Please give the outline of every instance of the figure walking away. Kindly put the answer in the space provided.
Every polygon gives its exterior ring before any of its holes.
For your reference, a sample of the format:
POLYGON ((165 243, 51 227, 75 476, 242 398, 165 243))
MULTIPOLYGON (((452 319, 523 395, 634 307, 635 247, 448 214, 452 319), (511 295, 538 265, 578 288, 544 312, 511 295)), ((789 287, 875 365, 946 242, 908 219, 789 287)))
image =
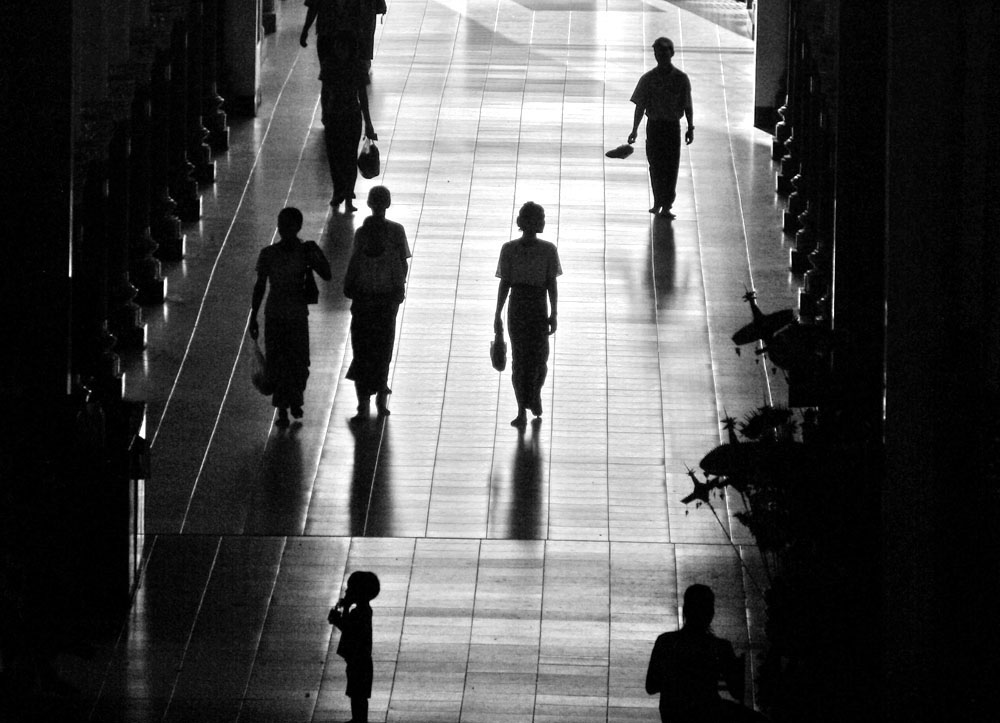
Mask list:
POLYGON ((357 210, 353 203, 358 172, 357 164, 358 150, 363 127, 365 136, 372 140, 378 140, 371 119, 367 92, 368 76, 359 61, 358 45, 355 32, 351 30, 340 30, 334 35, 331 56, 321 60, 321 104, 325 143, 333 190, 330 205, 336 208, 344 202, 346 214, 357 210))
POLYGON ((763 717, 743 705, 745 656, 736 657, 729 641, 714 636, 710 627, 715 612, 713 591, 707 586, 695 583, 685 590, 683 602, 683 624, 682 629, 660 635, 655 642, 649 663, 645 685, 648 694, 660 694, 659 709, 662 723, 723 723, 743 721, 762 721, 763 717), (720 681, 724 681, 729 692, 739 703, 720 698, 718 691, 720 681))
POLYGON ((497 333, 503 332, 502 311, 509 294, 508 325, 512 356, 512 381, 519 411, 510 424, 518 429, 525 426, 527 408, 538 418, 542 415, 541 390, 546 377, 549 348, 548 336, 556 332, 558 295, 556 279, 562 272, 556 245, 537 237, 545 227, 544 208, 538 204, 529 201, 521 207, 517 220, 522 236, 504 244, 501 250, 496 275, 500 279, 493 330, 497 333))
POLYGON ((373 613, 370 603, 380 593, 380 582, 375 573, 367 571, 355 571, 349 577, 345 594, 329 612, 328 621, 342 632, 336 653, 345 659, 347 683, 346 694, 350 699, 352 717, 350 723, 368 723, 368 707, 373 681, 373 645, 372 622, 373 613))
POLYGON ((687 128, 684 137, 686 144, 692 144, 694 137, 693 112, 690 81, 687 75, 672 65, 675 44, 667 37, 658 37, 652 46, 657 66, 641 76, 630 99, 635 105, 633 127, 628 139, 629 144, 634 144, 642 117, 646 115, 646 152, 654 205, 649 209, 650 213, 668 218, 676 218, 671 209, 676 196, 676 188, 680 159, 680 119, 686 116, 687 128))
POLYGON ((307 274, 314 272, 325 280, 331 280, 331 269, 322 251, 314 241, 301 241, 298 236, 303 224, 303 215, 297 208, 286 207, 277 215, 279 241, 261 250, 257 263, 257 279, 253 289, 249 335, 256 340, 259 334, 257 315, 266 291, 265 322, 265 354, 267 362, 267 375, 274 385, 272 403, 278 410, 277 427, 289 427, 288 411, 297 419, 303 416, 303 398, 310 367, 308 320, 308 307, 304 292, 307 274))
POLYGON ((389 370, 394 344, 396 318, 399 306, 405 298, 405 285, 410 253, 403 225, 386 219, 385 214, 391 203, 391 193, 383 186, 375 186, 369 191, 368 202, 372 214, 355 233, 353 249, 345 277, 344 294, 351 299, 351 337, 353 356, 347 375, 354 382, 358 401, 356 421, 361 421, 370 415, 370 396, 376 395, 377 412, 381 417, 389 414, 387 403, 391 391, 387 386, 389 370))

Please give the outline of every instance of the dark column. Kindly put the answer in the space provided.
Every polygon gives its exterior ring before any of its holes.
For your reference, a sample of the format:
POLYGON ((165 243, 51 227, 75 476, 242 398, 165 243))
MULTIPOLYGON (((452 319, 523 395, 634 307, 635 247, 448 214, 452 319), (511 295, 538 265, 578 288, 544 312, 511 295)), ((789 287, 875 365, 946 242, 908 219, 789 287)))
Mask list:
POLYGON ((130 277, 138 292, 136 300, 139 304, 161 304, 166 296, 167 283, 161 272, 161 262, 153 256, 158 246, 152 236, 150 213, 151 183, 151 143, 152 121, 151 82, 153 70, 153 52, 152 35, 148 28, 133 29, 131 54, 136 87, 130 110, 131 142, 132 148, 130 169, 131 189, 129 200, 130 277))
POLYGON ((203 64, 204 95, 203 103, 204 123, 209 132, 209 143, 214 152, 228 151, 229 143, 229 131, 226 114, 223 108, 224 99, 218 94, 219 74, 219 28, 220 0, 205 0, 203 4, 203 64))
MULTIPOLYGON (((0 355, 0 394, 7 401, 6 409, 34 407, 44 419, 46 409, 63 402, 70 389, 71 230, 72 218, 72 10, 70 4, 3 3, 0 13, 0 61, 5 69, 0 75, 0 128, 0 153, 5 171, 0 173, 5 209, 3 224, 6 260, 0 275, 0 296, 3 300, 3 327, 9 350, 18 351, 0 355), (37 35, 24 32, 30 27, 44 27, 45 53, 38 52, 37 35), (31 139, 45 139, 43 153, 31 139)), ((16 439, 5 436, 5 447, 17 451, 16 439)), ((11 424, 19 427, 21 420, 10 417, 11 424)))
POLYGON ((191 135, 191 119, 188 101, 188 81, 189 77, 188 56, 188 34, 186 9, 182 3, 164 3, 164 10, 172 24, 170 44, 170 103, 171 107, 169 136, 170 168, 170 192, 177 204, 176 214, 183 222, 195 222, 201 217, 201 200, 194 175, 195 167, 190 161, 189 150, 191 135))
POLYGON ((203 4, 202 0, 189 0, 187 20, 188 35, 187 72, 188 76, 187 95, 188 121, 189 125, 188 152, 194 167, 194 177, 197 182, 203 184, 213 183, 216 179, 216 168, 212 158, 212 152, 208 142, 209 132, 204 123, 203 102, 205 98, 204 81, 203 4))
POLYGON ((170 192, 170 143, 171 109, 170 86, 171 67, 169 49, 159 47, 155 53, 151 76, 150 169, 150 193, 151 233, 158 246, 156 253, 159 258, 166 260, 178 260, 184 257, 186 239, 181 230, 181 223, 176 214, 177 205, 170 192))
POLYGON ((130 120, 131 105, 135 90, 130 68, 126 64, 113 67, 110 79, 110 111, 114 126, 109 147, 108 186, 109 202, 108 225, 109 262, 109 325, 118 342, 117 349, 121 351, 143 349, 146 343, 146 329, 141 310, 135 300, 139 290, 130 281, 130 200, 132 193, 131 167, 132 163, 132 130, 130 120))
POLYGON ((996 717, 997 623, 994 588, 1000 545, 995 517, 998 494, 995 461, 987 453, 996 434, 995 377, 987 360, 998 341, 987 333, 996 328, 998 144, 994 112, 1000 99, 996 69, 1000 19, 995 3, 977 0, 961 3, 933 0, 916 3, 894 0, 888 4, 887 188, 885 426, 887 472, 883 494, 885 577, 885 687, 887 702, 881 720, 992 720, 996 717))

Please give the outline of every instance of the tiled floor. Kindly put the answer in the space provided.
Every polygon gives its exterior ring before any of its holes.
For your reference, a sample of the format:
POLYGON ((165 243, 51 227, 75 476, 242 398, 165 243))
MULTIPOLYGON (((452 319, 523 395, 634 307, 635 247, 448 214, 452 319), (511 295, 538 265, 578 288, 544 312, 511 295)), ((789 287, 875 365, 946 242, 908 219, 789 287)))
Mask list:
MULTIPOLYGON (((743 287, 757 288, 764 309, 793 307, 796 288, 788 274, 767 135, 752 129, 753 49, 737 2, 530 0, 393 0, 378 32, 371 93, 383 160, 382 182, 394 192, 389 216, 405 225, 414 254, 391 377, 391 418, 351 431, 354 391, 347 381, 349 307, 339 289, 353 229, 365 217, 333 214, 322 142, 315 52, 297 47, 300 6, 284 2, 283 27, 267 40, 263 106, 256 120, 232 123, 232 151, 219 158, 219 181, 204 191, 204 220, 188 229, 188 257, 169 267, 169 299, 148 313, 150 348, 128 364, 127 393, 148 401, 154 468, 146 502, 148 566, 125 631, 93 660, 61 659, 61 672, 83 690, 94 721, 340 721, 349 718, 343 668, 326 615, 351 570, 372 569, 383 581, 374 609, 376 677, 370 714, 373 721, 656 721, 656 701, 643 691, 645 666, 656 633, 677 627, 679 595, 693 581, 707 582, 718 594, 716 630, 750 654, 749 680, 763 641, 760 560, 728 507, 689 509, 680 503, 690 484, 684 471, 720 440, 718 418, 787 397, 782 382, 749 355, 736 356, 728 336, 749 319, 743 287), (306 237, 319 239, 335 270, 310 318, 313 362, 303 423, 283 432, 273 426, 273 409, 250 385, 246 325, 256 254, 272 237, 275 213, 287 202, 304 210, 306 237), (515 410, 509 375, 493 372, 488 358, 499 246, 514 235, 516 208, 529 199, 546 206, 546 238, 558 244, 565 274, 560 280, 560 328, 553 340, 544 421, 521 434, 507 425, 515 410), (624 162, 603 157, 631 130, 633 82, 653 61, 648 45, 662 33, 676 39, 678 64, 693 80, 697 140, 683 152, 676 221, 651 220, 643 149, 624 162)), ((360 197, 376 181, 359 181, 360 197)))

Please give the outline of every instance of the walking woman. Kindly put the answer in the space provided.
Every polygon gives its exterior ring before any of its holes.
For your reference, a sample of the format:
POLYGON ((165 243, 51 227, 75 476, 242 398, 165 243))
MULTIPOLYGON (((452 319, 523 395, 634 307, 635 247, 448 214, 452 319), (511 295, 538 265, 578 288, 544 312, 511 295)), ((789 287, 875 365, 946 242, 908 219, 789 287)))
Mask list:
POLYGON ((516 222, 523 236, 504 244, 501 250, 496 276, 500 279, 494 323, 495 333, 503 332, 502 310, 509 294, 508 322, 512 353, 512 380, 518 407, 518 414, 511 422, 511 426, 522 428, 526 422, 526 410, 530 409, 536 418, 542 415, 541 389, 546 377, 549 352, 548 336, 555 332, 557 327, 557 278, 562 272, 556 245, 538 238, 545 225, 544 208, 530 201, 522 206, 516 222))
POLYGON ((257 266, 257 280, 253 289, 249 335, 256 340, 259 334, 257 314, 266 292, 265 321, 265 351, 268 377, 274 385, 272 403, 278 410, 277 427, 289 427, 288 411, 297 419, 303 416, 303 396, 309 373, 310 360, 309 355, 308 310, 304 290, 307 273, 314 272, 325 280, 331 280, 331 269, 322 251, 315 242, 299 240, 298 234, 303 224, 303 214, 296 208, 288 207, 279 212, 277 223, 280 240, 260 251, 257 266))
POLYGON ((369 192, 368 203, 373 213, 356 232, 352 255, 345 275, 344 294, 352 300, 351 336, 353 359, 346 377, 354 381, 358 403, 356 421, 361 421, 370 415, 370 396, 375 395, 378 416, 388 416, 387 400, 390 393, 387 383, 394 342, 397 311, 405 296, 405 283, 410 253, 402 225, 384 218, 391 201, 390 191, 383 186, 375 186, 369 192))
POLYGON ((345 213, 353 213, 356 209, 353 202, 358 171, 357 159, 363 124, 365 137, 377 141, 370 115, 367 91, 368 76, 360 57, 358 36, 354 31, 344 29, 334 34, 330 56, 321 59, 321 103, 325 142, 333 189, 330 205, 335 208, 346 202, 345 213))

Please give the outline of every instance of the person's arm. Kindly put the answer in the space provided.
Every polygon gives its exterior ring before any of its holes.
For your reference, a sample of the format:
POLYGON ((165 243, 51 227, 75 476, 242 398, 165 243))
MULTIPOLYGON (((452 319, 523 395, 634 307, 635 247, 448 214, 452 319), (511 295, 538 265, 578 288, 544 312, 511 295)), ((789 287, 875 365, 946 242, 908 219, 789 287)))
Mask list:
POLYGON ((636 107, 634 113, 632 130, 627 140, 630 145, 636 141, 638 129, 645 111, 645 106, 639 103, 636 103, 636 107))
POLYGON ((357 290, 355 285, 357 273, 357 239, 355 239, 355 249, 350 258, 344 278, 344 294, 347 298, 354 299, 356 295, 357 290))
POLYGON ((365 136, 371 140, 377 140, 377 135, 373 127, 369 107, 369 102, 366 87, 363 82, 359 87, 358 92, 358 96, 361 107, 365 129, 365 136))
POLYGON ((307 15, 300 36, 300 43, 301 47, 307 47, 308 43, 308 33, 316 18, 318 13, 318 9, 316 5, 311 5, 307 7, 307 15))
POLYGON ((348 609, 348 605, 342 598, 330 611, 328 615, 328 622, 343 631, 349 626, 348 609))
POLYGON ((401 225, 397 225, 399 233, 398 244, 399 244, 400 258, 403 269, 403 277, 406 278, 408 274, 408 260, 411 254, 405 232, 405 228, 401 225))
POLYGON ((498 288, 497 300, 494 323, 494 329, 495 333, 501 333, 503 329, 503 325, 501 316, 503 307, 506 301, 510 288, 510 282, 501 278, 498 288))
POLYGON ((723 675, 727 690, 733 698, 742 704, 745 696, 745 654, 737 657, 728 641, 725 641, 725 648, 720 657, 724 666, 723 675))
POLYGON ((645 686, 647 694, 653 695, 661 692, 661 687, 664 676, 664 671, 663 650, 658 639, 652 651, 648 665, 645 686))
POLYGON ((554 275, 548 282, 546 287, 548 294, 551 313, 548 318, 549 332, 550 335, 556 332, 557 326, 557 310, 558 296, 557 281, 554 275))
POLYGON ((310 268, 318 274, 324 280, 329 281, 332 277, 332 272, 328 261, 319 246, 315 242, 309 241, 308 246, 310 268))
POLYGON ((685 140, 686 144, 691 144, 694 139, 693 108, 690 89, 690 84, 688 84, 686 105, 684 111, 687 124, 687 129, 685 135, 685 140))
POLYGON ((253 289, 251 311, 249 326, 249 333, 252 339, 257 340, 259 333, 259 327, 257 319, 257 315, 266 290, 266 282, 267 278, 264 272, 258 270, 258 277, 253 289))

